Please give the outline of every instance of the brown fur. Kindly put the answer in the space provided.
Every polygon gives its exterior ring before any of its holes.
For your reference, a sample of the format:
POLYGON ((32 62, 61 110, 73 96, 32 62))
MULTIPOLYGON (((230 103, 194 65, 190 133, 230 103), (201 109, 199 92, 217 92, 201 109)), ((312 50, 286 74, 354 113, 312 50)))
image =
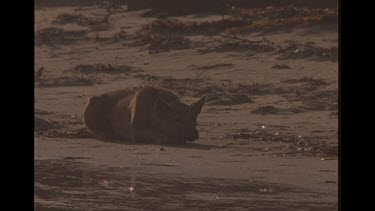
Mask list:
POLYGON ((167 89, 152 87, 145 87, 138 90, 134 90, 126 89, 112 92, 97 96, 91 97, 85 108, 83 115, 86 127, 92 132, 102 138, 119 139, 127 140, 135 142, 164 144, 169 143, 185 143, 185 141, 192 141, 198 138, 198 132, 196 128, 197 117, 201 110, 205 102, 206 96, 204 96, 199 100, 191 105, 187 105, 181 102, 177 96, 167 89))

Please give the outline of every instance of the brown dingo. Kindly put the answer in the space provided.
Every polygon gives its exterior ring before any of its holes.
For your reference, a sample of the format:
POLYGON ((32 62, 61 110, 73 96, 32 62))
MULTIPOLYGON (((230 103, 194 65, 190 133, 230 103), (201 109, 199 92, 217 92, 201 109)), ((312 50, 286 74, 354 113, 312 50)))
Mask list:
POLYGON ((119 139, 142 143, 147 143, 166 144, 170 143, 177 144, 185 143, 185 141, 193 141, 199 138, 199 134, 196 128, 197 118, 206 100, 206 95, 202 96, 199 100, 189 105, 182 103, 176 95, 167 89, 154 87, 144 87, 138 90, 126 89, 91 97, 88 102, 84 110, 83 116, 84 122, 88 130, 102 138, 109 139, 119 139))

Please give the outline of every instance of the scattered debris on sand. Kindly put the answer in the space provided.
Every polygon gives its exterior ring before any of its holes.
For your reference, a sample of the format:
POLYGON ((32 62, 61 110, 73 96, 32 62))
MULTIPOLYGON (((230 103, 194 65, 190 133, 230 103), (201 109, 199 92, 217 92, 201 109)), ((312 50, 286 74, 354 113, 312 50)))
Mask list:
POLYGON ((99 18, 95 17, 90 17, 80 14, 74 14, 66 13, 60 14, 51 22, 54 24, 59 25, 72 24, 76 24, 80 26, 86 26, 90 27, 93 31, 98 31, 107 29, 109 26, 109 17, 113 14, 110 12, 99 18))
POLYGON ((44 128, 42 129, 38 128, 35 130, 35 134, 36 136, 40 136, 48 138, 63 138, 72 139, 91 138, 97 138, 85 128, 73 129, 69 129, 60 127, 60 128, 57 129, 53 128, 44 128))
POLYGON ((250 130, 246 129, 241 129, 236 132, 227 134, 227 138, 232 139, 242 139, 254 141, 269 142, 284 143, 290 143, 280 151, 279 149, 277 154, 291 155, 320 156, 325 156, 329 157, 338 155, 338 149, 337 142, 333 143, 329 141, 332 137, 309 136, 307 137, 278 133, 273 134, 263 129, 254 129, 250 130))
POLYGON ((154 32, 164 33, 166 32, 198 34, 209 34, 218 33, 226 31, 232 33, 240 33, 261 30, 273 31, 282 30, 299 26, 305 26, 313 24, 337 24, 338 18, 338 13, 337 9, 329 8, 315 8, 315 9, 303 7, 285 6, 287 7, 272 7, 247 9, 234 7, 226 9, 222 14, 223 18, 219 20, 209 21, 188 21, 184 22, 177 19, 171 18, 156 20, 149 24, 145 25, 144 29, 154 32), (223 17, 227 14, 227 18, 223 17))
POLYGON ((337 25, 338 19, 338 12, 337 8, 333 9, 334 8, 328 9, 329 8, 321 9, 312 9, 296 7, 292 6, 286 7, 269 7, 265 9, 253 10, 243 9, 239 8, 239 9, 233 11, 233 16, 241 17, 242 20, 255 20, 247 24, 237 27, 235 27, 229 30, 230 33, 240 33, 261 31, 266 32, 271 32, 284 31, 288 29, 299 27, 305 27, 311 25, 337 25))
POLYGON ((64 14, 60 14, 51 22, 54 24, 62 25, 67 24, 73 24, 84 25, 88 25, 88 21, 89 21, 87 17, 81 14, 74 14, 62 13, 64 14))
POLYGON ((91 86, 97 83, 102 83, 91 77, 81 76, 83 75, 76 76, 72 75, 74 76, 64 76, 53 78, 44 79, 38 80, 37 87, 53 87, 72 86, 91 86))
POLYGON ((175 19, 163 19, 159 20, 156 20, 144 26, 143 30, 147 31, 150 33, 173 33, 196 34, 209 34, 222 32, 226 30, 234 27, 238 27, 248 23, 247 21, 238 20, 230 19, 225 19, 213 21, 205 21, 199 22, 193 21, 185 22, 175 19))
POLYGON ((285 83, 293 84, 298 83, 305 83, 313 86, 317 86, 326 85, 328 84, 324 79, 315 77, 303 77, 299 79, 289 79, 282 81, 285 83))
POLYGON ((88 31, 86 30, 66 31, 64 29, 53 27, 48 27, 50 28, 46 28, 38 30, 35 35, 35 43, 37 46, 44 45, 50 45, 63 44, 67 45, 68 44, 72 44, 80 40, 88 39, 87 38, 88 31))
POLYGON ((286 46, 281 48, 275 53, 281 55, 277 58, 281 60, 294 59, 303 59, 308 58, 323 61, 330 61, 334 62, 338 60, 338 48, 335 46, 327 48, 317 46, 313 43, 299 44, 294 43, 290 43, 286 46))
POLYGON ((259 107, 251 111, 251 113, 265 115, 272 114, 276 114, 281 110, 273 106, 262 106, 260 107, 259 107))
POLYGON ((121 65, 103 64, 100 63, 96 64, 83 64, 77 65, 70 69, 64 71, 66 72, 70 72, 84 74, 95 74, 99 73, 112 74, 128 74, 135 71, 135 68, 128 65, 121 65))
POLYGON ((302 105, 294 108, 295 112, 312 111, 337 111, 338 109, 338 92, 334 90, 327 90, 323 91, 315 91, 307 93, 300 94, 299 96, 295 96, 293 100, 293 98, 288 99, 291 101, 297 101, 302 102, 302 105))
POLYGON ((285 64, 277 64, 273 66, 272 67, 272 68, 277 69, 291 69, 289 65, 285 64))
POLYGON ((129 46, 146 46, 149 52, 149 53, 153 53, 166 52, 172 50, 190 49, 190 41, 189 39, 184 37, 184 36, 168 34, 142 34, 144 33, 138 35, 134 40, 130 42, 129 46))
POLYGON ((229 15, 234 12, 238 13, 243 16, 248 15, 254 15, 251 17, 258 17, 255 15, 263 15, 258 11, 264 11, 265 15, 263 16, 284 17, 289 17, 297 15, 304 15, 313 14, 324 9, 331 9, 337 7, 337 2, 333 0, 298 1, 292 0, 269 1, 263 0, 254 0, 250 1, 246 0, 237 0, 233 1, 223 0, 191 0, 187 2, 183 0, 158 0, 154 1, 150 0, 128 0, 128 10, 152 9, 144 13, 143 17, 160 17, 177 16, 193 14, 197 14, 218 13, 222 15, 229 15))
POLYGON ((47 129, 52 129, 59 128, 60 126, 54 122, 49 121, 39 117, 34 117, 34 128, 37 130, 44 129, 42 130, 47 129))
POLYGON ((231 51, 236 52, 250 52, 261 53, 272 52, 276 50, 276 49, 269 40, 264 37, 259 40, 251 40, 239 37, 240 36, 235 35, 219 34, 215 34, 217 35, 207 36, 202 40, 195 43, 195 47, 200 53, 221 52, 231 51))
POLYGON ((229 68, 235 66, 231 63, 218 63, 220 64, 204 65, 190 65, 189 68, 196 70, 208 70, 222 68, 229 68))

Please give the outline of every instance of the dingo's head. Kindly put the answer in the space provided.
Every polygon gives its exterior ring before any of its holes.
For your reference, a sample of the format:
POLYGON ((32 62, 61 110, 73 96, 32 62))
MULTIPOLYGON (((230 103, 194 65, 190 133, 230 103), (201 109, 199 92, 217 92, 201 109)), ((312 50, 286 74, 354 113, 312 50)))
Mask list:
POLYGON ((155 104, 155 108, 157 113, 160 118, 164 123, 164 128, 168 129, 168 134, 175 139, 177 143, 180 142, 193 141, 199 138, 199 134, 196 128, 198 115, 199 115, 206 100, 206 94, 197 101, 189 105, 180 102, 176 102, 171 104, 166 103, 161 100, 157 100, 155 104))

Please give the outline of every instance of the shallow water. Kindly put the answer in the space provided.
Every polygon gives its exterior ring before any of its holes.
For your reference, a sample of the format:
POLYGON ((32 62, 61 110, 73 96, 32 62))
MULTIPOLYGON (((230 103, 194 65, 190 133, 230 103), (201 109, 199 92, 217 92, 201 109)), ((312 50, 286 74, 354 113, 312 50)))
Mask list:
POLYGON ((180 175, 165 175, 136 172, 129 168, 100 167, 78 162, 73 159, 63 160, 35 160, 35 169, 34 199, 36 210, 56 209, 73 210, 337 210, 337 204, 327 201, 327 196, 321 193, 310 192, 299 188, 272 183, 267 183, 254 180, 234 179, 194 178, 184 178, 180 175))

